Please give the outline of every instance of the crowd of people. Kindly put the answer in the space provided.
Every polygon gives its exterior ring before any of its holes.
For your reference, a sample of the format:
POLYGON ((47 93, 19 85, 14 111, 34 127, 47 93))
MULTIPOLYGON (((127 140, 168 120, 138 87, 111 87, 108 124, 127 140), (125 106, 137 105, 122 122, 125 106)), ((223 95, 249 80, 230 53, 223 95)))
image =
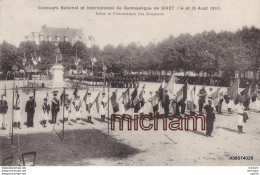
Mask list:
MULTIPOLYGON (((130 96, 128 89, 124 92, 120 98, 117 97, 113 98, 112 97, 117 91, 114 92, 110 98, 112 109, 111 114, 115 113, 121 115, 129 113, 129 115, 133 115, 134 111, 139 111, 140 115, 149 114, 153 119, 155 112, 162 114, 167 118, 171 115, 181 115, 189 113, 191 115, 196 115, 195 109, 196 105, 192 107, 188 102, 189 97, 184 98, 184 94, 178 95, 178 93, 174 94, 166 88, 162 88, 162 86, 156 91, 149 91, 149 95, 146 95, 145 84, 139 93, 136 87, 134 91, 130 96)), ((108 107, 108 98, 106 92, 99 92, 97 96, 88 89, 83 99, 80 96, 77 89, 71 97, 63 92, 61 96, 57 98, 58 91, 54 91, 51 99, 50 100, 47 94, 39 108, 40 107, 41 114, 36 116, 41 116, 41 124, 44 128, 48 124, 47 120, 51 118, 51 124, 60 124, 57 121, 57 116, 61 109, 61 104, 64 111, 64 124, 68 124, 73 125, 70 122, 72 116, 75 116, 76 120, 75 124, 80 124, 82 119, 86 118, 88 123, 94 124, 92 118, 94 114, 93 107, 95 104, 97 112, 100 116, 100 121, 105 123, 108 107), (86 110, 86 116, 83 116, 82 110, 86 110)), ((222 106, 223 102, 226 103, 228 113, 231 114, 233 112, 234 100, 228 92, 220 92, 218 89, 217 98, 215 97, 216 93, 212 88, 209 88, 209 93, 206 89, 205 84, 199 91, 197 95, 198 101, 198 114, 206 114, 206 136, 212 136, 213 124, 216 118, 214 113, 222 114, 222 106)), ((26 123, 27 127, 34 127, 35 109, 38 107, 35 100, 35 96, 33 94, 29 95, 29 98, 25 104, 24 109, 18 91, 15 95, 14 105, 8 105, 5 94, 1 95, 0 106, 1 129, 6 129, 6 115, 8 110, 13 110, 13 127, 16 129, 21 129, 22 113, 23 109, 27 114, 27 121, 26 123)), ((238 95, 238 103, 235 105, 237 116, 238 133, 243 133, 243 128, 244 124, 248 118, 249 103, 242 99, 242 95, 238 95)), ((260 110, 260 100, 259 89, 258 92, 258 96, 253 100, 251 99, 256 105, 258 113, 260 110)))

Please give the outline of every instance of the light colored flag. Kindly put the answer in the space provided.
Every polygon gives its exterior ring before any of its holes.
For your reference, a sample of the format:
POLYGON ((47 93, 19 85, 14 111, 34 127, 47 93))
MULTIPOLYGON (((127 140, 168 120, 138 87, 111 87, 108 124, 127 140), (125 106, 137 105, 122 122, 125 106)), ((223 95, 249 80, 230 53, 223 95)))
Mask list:
POLYGON ((173 94, 174 93, 175 79, 174 75, 172 75, 166 86, 166 88, 169 92, 173 94))
POLYGON ((187 109, 193 112, 194 112, 197 107, 195 104, 195 90, 196 86, 195 85, 192 89, 191 85, 188 84, 187 87, 187 109))

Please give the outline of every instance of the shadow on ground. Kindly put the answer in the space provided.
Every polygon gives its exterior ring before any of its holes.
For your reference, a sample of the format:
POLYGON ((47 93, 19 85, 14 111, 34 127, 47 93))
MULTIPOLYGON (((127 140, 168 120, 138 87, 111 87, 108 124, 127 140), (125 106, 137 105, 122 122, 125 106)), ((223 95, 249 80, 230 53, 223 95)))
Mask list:
MULTIPOLYGON (((46 166, 64 165, 68 166, 72 165, 74 166, 82 160, 103 158, 120 159, 126 158, 129 156, 137 154, 139 150, 128 145, 124 144, 120 142, 116 139, 111 136, 107 136, 107 135, 98 130, 92 129, 88 129, 84 130, 65 131, 64 136, 64 140, 60 140, 58 136, 54 132, 50 133, 44 133, 16 135, 14 137, 14 145, 20 148, 20 152, 23 153, 32 151, 36 151, 37 154, 36 159, 36 165, 39 166, 43 165, 46 166)), ((0 137, 0 161, 2 162, 3 158, 7 157, 14 154, 10 145, 10 138, 4 137, 0 137)))

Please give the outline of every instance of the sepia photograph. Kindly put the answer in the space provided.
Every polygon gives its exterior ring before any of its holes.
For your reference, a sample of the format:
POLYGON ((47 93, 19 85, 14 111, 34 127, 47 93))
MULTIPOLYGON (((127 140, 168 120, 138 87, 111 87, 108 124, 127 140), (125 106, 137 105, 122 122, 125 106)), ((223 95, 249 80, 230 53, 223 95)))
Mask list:
MULTIPOLYGON (((131 166, 190 167, 194 166, 207 167, 245 167, 242 173, 253 175, 259 174, 260 158, 260 14, 260 0, 253 0, 246 2, 242 0, 105 0, 0 0, 0 157, 1 175, 21 175, 30 174, 28 166, 47 167, 56 167, 60 170, 68 166, 72 168, 95 166, 131 166)), ((40 171, 52 172, 45 168, 40 171)))

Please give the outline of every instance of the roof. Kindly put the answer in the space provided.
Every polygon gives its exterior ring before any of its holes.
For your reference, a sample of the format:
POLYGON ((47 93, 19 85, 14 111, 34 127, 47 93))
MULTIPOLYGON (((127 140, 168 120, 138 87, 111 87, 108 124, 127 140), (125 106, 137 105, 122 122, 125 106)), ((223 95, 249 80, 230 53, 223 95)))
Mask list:
POLYGON ((47 41, 48 40, 48 36, 51 36, 52 42, 57 42, 61 42, 65 40, 65 36, 68 37, 68 42, 71 42, 73 38, 81 29, 65 28, 57 28, 47 27, 44 25, 41 30, 40 35, 43 36, 43 40, 47 41), (60 38, 60 39, 61 40, 57 41, 57 36, 61 37, 60 38))

